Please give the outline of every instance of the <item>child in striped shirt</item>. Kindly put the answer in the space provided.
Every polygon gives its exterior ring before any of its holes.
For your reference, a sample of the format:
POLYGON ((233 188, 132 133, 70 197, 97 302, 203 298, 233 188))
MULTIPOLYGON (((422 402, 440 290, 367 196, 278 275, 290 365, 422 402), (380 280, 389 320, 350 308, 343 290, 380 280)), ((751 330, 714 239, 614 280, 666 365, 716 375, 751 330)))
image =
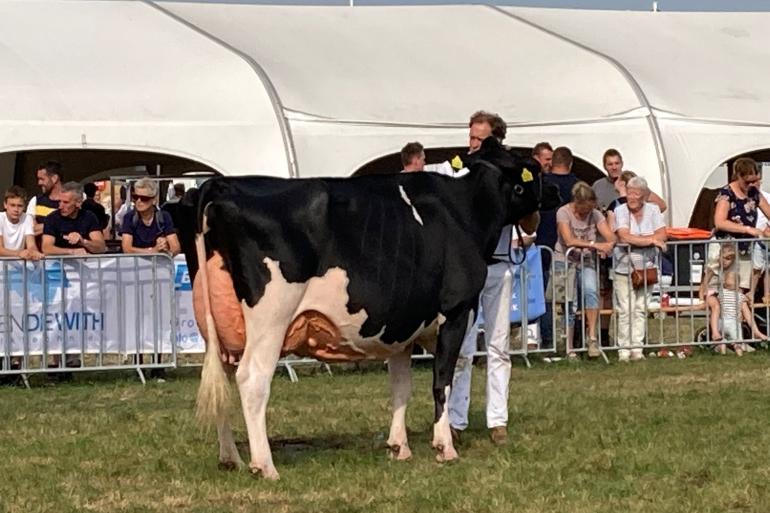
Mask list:
MULTIPOLYGON (((742 324, 743 318, 742 309, 746 301, 746 297, 741 291, 739 285, 738 273, 734 270, 728 270, 723 273, 722 289, 718 293, 721 322, 721 331, 724 340, 733 341, 738 341, 742 339, 742 324)), ((737 356, 742 356, 744 348, 742 343, 732 344, 732 346, 737 356)), ((717 351, 723 354, 727 351, 724 344, 717 345, 717 351)))

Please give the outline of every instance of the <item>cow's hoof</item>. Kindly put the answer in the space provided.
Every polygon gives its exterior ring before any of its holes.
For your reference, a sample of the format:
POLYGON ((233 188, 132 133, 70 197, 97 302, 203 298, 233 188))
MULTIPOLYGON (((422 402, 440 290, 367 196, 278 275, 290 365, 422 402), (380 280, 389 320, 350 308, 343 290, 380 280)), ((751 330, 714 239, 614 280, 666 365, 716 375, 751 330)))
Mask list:
POLYGON ((275 468, 267 468, 263 469, 258 467, 250 467, 250 471, 252 476, 256 478, 260 477, 266 480, 273 481, 278 480, 280 476, 275 468))
POLYGON ((231 471, 240 470, 244 466, 242 462, 241 463, 233 461, 220 461, 218 465, 218 469, 226 471, 231 471))
POLYGON ((436 457, 436 461, 440 463, 447 463, 458 459, 458 454, 456 450, 452 446, 436 445, 435 448, 437 451, 436 457))
POLYGON ((407 444, 400 445, 396 444, 388 445, 388 455, 390 459, 398 461, 405 461, 410 459, 412 455, 411 451, 407 444))

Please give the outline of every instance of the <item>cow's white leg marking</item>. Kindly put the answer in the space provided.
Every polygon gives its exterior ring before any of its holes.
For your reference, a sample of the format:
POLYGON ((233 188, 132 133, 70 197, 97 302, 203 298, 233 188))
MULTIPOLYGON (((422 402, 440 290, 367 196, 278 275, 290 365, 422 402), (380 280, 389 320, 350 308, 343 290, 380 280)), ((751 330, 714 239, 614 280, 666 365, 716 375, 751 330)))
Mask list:
POLYGON ((408 460, 411 456, 411 451, 408 445, 406 426, 406 410, 412 387, 411 376, 411 346, 407 346, 404 351, 393 355, 388 360, 388 368, 391 387, 393 416, 387 444, 390 450, 389 455, 397 460, 408 460))
POLYGON ((438 422, 434 423, 434 433, 432 445, 438 451, 435 459, 439 462, 445 462, 454 460, 458 458, 458 454, 453 445, 452 441, 448 413, 447 402, 451 389, 450 385, 444 388, 445 400, 443 406, 443 412, 438 422))
POLYGON ((287 328, 305 289, 305 284, 289 284, 282 275, 277 262, 265 258, 266 264, 271 273, 271 280, 266 284, 264 295, 254 307, 243 306, 247 337, 245 350, 236 375, 244 415, 248 431, 251 456, 249 467, 251 472, 271 480, 279 479, 279 475, 273 463, 266 430, 266 412, 271 386, 271 382, 280 354, 287 328))
POLYGON ((412 209, 413 215, 417 222, 421 225, 425 224, 424 223, 416 209, 412 204, 403 186, 399 185, 399 190, 402 198, 407 205, 412 209))
POLYGON ((275 337, 275 332, 269 337, 267 333, 251 337, 247 336, 246 349, 236 374, 245 421, 247 426, 251 456, 249 467, 251 472, 270 480, 278 479, 279 475, 273 463, 267 436, 266 423, 266 412, 271 386, 271 382, 280 353, 283 340, 283 332, 275 337))

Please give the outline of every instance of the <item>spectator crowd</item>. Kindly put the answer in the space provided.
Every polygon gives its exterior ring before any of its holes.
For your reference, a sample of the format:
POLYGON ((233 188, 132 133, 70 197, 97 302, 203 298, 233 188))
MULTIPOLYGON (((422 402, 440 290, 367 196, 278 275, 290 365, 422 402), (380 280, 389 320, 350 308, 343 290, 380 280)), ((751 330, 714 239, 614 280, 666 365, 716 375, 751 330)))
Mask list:
MULTIPOLYGON (((50 161, 39 166, 36 172, 37 183, 41 193, 28 199, 27 191, 18 186, 11 186, 4 194, 4 212, 0 213, 0 256, 37 260, 46 256, 80 256, 105 253, 107 249, 106 238, 110 235, 109 225, 111 220, 104 207, 97 200, 98 189, 94 183, 63 182, 62 166, 58 162, 50 161)), ((120 246, 125 253, 166 253, 175 257, 180 251, 180 245, 171 215, 168 211, 158 207, 158 181, 143 177, 133 184, 130 202, 125 202, 116 223, 116 232, 120 238, 120 246)), ((184 189, 175 186, 174 192, 184 194, 184 189)))

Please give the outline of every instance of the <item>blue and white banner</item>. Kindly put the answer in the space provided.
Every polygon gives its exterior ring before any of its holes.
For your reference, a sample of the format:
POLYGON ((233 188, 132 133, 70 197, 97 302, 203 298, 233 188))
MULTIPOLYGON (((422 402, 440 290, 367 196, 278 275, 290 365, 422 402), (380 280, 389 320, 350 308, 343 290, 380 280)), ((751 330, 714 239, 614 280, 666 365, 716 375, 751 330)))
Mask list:
POLYGON ((0 260, 0 327, 0 354, 20 355, 26 353, 32 355, 47 354, 76 353, 128 354, 133 353, 170 353, 175 337, 173 322, 175 271, 173 262, 169 258, 126 256, 50 259, 36 263, 13 260, 0 260))
POLYGON ((205 343, 198 329, 194 315, 192 293, 192 283, 189 276, 187 264, 184 255, 179 255, 174 259, 175 269, 175 285, 177 304, 177 322, 176 337, 177 351, 187 353, 205 353, 205 343))

